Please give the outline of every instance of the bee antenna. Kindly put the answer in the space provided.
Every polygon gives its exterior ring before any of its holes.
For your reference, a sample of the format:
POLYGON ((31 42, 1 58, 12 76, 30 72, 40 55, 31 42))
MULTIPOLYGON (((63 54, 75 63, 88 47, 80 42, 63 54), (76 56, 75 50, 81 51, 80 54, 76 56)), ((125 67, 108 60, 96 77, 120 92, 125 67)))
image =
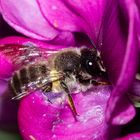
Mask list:
POLYGON ((92 84, 97 85, 110 85, 110 82, 102 81, 97 81, 94 79, 92 79, 91 82, 92 84))

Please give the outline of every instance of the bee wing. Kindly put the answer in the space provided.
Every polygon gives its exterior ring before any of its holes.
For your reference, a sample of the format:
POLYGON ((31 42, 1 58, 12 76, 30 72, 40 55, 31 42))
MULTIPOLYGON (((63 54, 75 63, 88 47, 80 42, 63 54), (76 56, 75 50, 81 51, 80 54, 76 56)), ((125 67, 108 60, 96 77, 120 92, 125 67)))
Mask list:
POLYGON ((8 44, 0 45, 0 53, 9 58, 9 60, 13 63, 15 67, 19 67, 35 61, 38 59, 42 58, 46 59, 49 55, 56 53, 57 53, 57 50, 50 49, 38 47, 36 45, 29 43, 27 43, 22 45, 18 44, 8 44))
POLYGON ((22 92, 24 93, 21 93, 13 97, 12 96, 12 100, 19 100, 25 96, 28 95, 26 92, 22 92))
POLYGON ((65 76, 64 73, 60 72, 54 72, 52 76, 48 75, 45 77, 38 77, 38 80, 37 80, 33 82, 29 83, 28 88, 28 90, 24 89, 26 90, 24 90, 20 93, 16 93, 16 96, 13 97, 12 100, 18 100, 28 95, 29 93, 34 92, 38 90, 43 90, 41 91, 46 92, 46 89, 49 88, 47 87, 52 88, 48 85, 56 81, 64 79, 65 76))

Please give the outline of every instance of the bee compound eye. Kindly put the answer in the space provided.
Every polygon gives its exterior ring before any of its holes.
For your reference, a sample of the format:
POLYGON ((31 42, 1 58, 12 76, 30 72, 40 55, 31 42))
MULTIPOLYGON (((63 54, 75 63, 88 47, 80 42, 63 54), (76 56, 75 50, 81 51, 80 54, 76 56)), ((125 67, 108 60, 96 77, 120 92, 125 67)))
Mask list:
POLYGON ((94 65, 93 61, 89 60, 87 60, 85 65, 86 71, 90 74, 94 73, 93 72, 94 65))
POLYGON ((87 63, 88 67, 89 67, 93 66, 93 62, 91 61, 87 61, 87 63))

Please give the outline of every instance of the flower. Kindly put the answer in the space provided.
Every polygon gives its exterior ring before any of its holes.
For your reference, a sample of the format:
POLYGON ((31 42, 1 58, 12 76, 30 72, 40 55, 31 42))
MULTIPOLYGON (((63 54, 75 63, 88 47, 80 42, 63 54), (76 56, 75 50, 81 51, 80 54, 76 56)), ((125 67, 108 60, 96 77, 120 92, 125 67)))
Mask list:
MULTIPOLYGON (((64 38, 67 45, 68 44, 73 44, 73 41, 69 38, 74 37, 74 32, 83 32, 89 36, 92 40, 101 50, 102 55, 104 63, 109 74, 109 77, 111 81, 115 86, 107 108, 107 119, 111 119, 110 115, 111 116, 115 117, 117 112, 112 112, 118 108, 117 105, 122 100, 126 102, 125 106, 120 112, 124 115, 128 114, 128 110, 132 111, 134 109, 127 99, 126 94, 129 86, 132 84, 135 77, 138 61, 137 63, 138 57, 137 36, 136 26, 134 25, 138 23, 138 9, 136 3, 132 0, 129 1, 125 0, 124 2, 111 0, 108 5, 108 0, 93 1, 89 0, 85 2, 80 1, 72 1, 62 2, 57 0, 57 3, 55 0, 50 2, 42 1, 41 0, 33 1, 33 0, 29 2, 25 1, 19 2, 11 0, 1 0, 1 11, 4 18, 7 22, 17 30, 22 33, 31 37, 44 40, 52 40, 54 43, 57 39, 57 43, 61 43, 64 38), (34 14, 37 12, 38 13, 35 17, 34 14), (124 28, 124 23, 126 25, 124 28), (36 25, 36 28, 33 26, 36 25), (67 33, 64 35, 63 33, 67 33)), ((111 122, 118 124, 119 118, 117 118, 111 122)))
MULTIPOLYGON (((113 124, 125 124, 133 118, 135 114, 135 110, 134 107, 128 98, 128 89, 132 90, 136 75, 138 66, 139 46, 139 35, 140 31, 138 27, 139 23, 139 9, 140 3, 136 0, 128 0, 120 1, 111 0, 113 1, 103 0, 94 1, 90 0, 84 1, 79 0, 75 1, 67 1, 63 2, 58 0, 48 1, 39 0, 33 1, 26 1, 18 2, 14 0, 1 0, 0 10, 5 20, 13 27, 18 31, 22 33, 27 36, 47 42, 55 44, 68 45, 75 45, 79 44, 79 40, 77 40, 76 35, 78 33, 83 33, 87 35, 90 39, 93 44, 101 51, 102 58, 105 66, 108 73, 109 79, 113 85, 113 89, 110 97, 108 103, 107 107, 106 116, 107 120, 113 124), (35 12, 38 15, 34 16, 35 12), (36 28, 33 26, 36 25, 36 28)), ((29 97, 22 101, 20 107, 26 106, 26 100, 31 99, 29 97)), ((33 135, 26 135, 26 133, 22 132, 26 138, 30 136, 33 140, 33 135)), ((40 98, 36 97, 36 94, 34 94, 35 98, 40 102, 40 98)), ((22 113, 21 109, 19 114, 23 114, 22 113)), ((5 44, 8 43, 6 39, 5 44)), ((57 48, 56 45, 52 47, 57 48)), ((23 126, 25 124, 19 123, 23 126)), ((34 134, 38 136, 40 134, 34 134)), ((48 44, 46 45, 49 49, 48 44)))
MULTIPOLYGON (((111 137, 109 133, 110 132, 114 133, 113 138, 117 132, 115 127, 109 125, 105 122, 105 118, 104 116, 106 104, 111 92, 111 87, 107 86, 102 86, 100 87, 91 89, 84 94, 80 93, 73 96, 76 108, 80 114, 77 121, 75 120, 69 107, 66 101, 64 104, 51 104, 45 100, 41 93, 37 92, 33 93, 21 100, 18 113, 18 122, 21 133, 24 139, 39 139, 43 140, 48 139, 55 139, 55 137, 59 139, 69 139, 73 138, 78 139, 91 139, 106 137, 106 138, 111 137), (81 137, 81 131, 83 135, 81 137)), ((2 78, 7 78, 11 77, 12 73, 18 68, 16 67, 21 67, 21 65, 17 64, 12 60, 18 60, 22 54, 22 52, 18 50, 19 45, 30 45, 32 44, 40 48, 46 48, 47 51, 55 51, 63 48, 66 46, 56 46, 41 42, 41 41, 20 37, 9 37, 0 40, 0 49, 1 54, 0 57, 2 62, 0 66, 8 67, 4 70, 6 71, 1 71, 0 76, 2 78), (10 49, 13 49, 12 53, 5 53, 9 48, 5 44, 11 44, 10 49), (4 47, 1 45, 5 45, 4 47)))

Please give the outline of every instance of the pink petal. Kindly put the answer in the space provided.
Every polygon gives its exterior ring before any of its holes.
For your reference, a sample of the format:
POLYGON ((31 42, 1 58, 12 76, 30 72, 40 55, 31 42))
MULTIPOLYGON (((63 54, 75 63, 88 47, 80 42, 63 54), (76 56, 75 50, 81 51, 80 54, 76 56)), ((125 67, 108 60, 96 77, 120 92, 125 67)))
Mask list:
POLYGON ((63 30, 74 32, 83 32, 87 34, 92 38, 94 43, 97 43, 98 36, 101 24, 103 14, 104 10, 105 2, 104 0, 100 0, 96 1, 90 0, 85 1, 79 0, 69 0, 65 1, 55 0, 49 1, 37 0, 41 10, 44 16, 54 27, 58 29, 63 30))
POLYGON ((14 68, 11 62, 8 58, 7 59, 5 55, 4 57, 4 55, 0 53, 0 78, 6 78, 10 77, 12 73, 14 70, 14 68))
POLYGON ((57 50, 68 47, 69 47, 71 46, 58 45, 54 45, 47 43, 34 39, 27 38, 23 37, 15 36, 10 36, 12 37, 8 37, 0 39, 0 45, 5 44, 17 44, 21 45, 30 44, 30 43, 38 47, 44 48, 52 50, 55 50, 53 51, 57 50))
POLYGON ((36 0, 37 1, 31 0, 29 1, 25 0, 21 2, 20 1, 12 0, 1 0, 0 6, 1 10, 1 12, 4 18, 8 23, 9 24, 18 31, 30 37, 42 40, 53 40, 58 43, 60 44, 62 43, 68 45, 72 45, 75 43, 74 34, 76 32, 81 32, 85 33, 90 36, 90 37, 94 43, 95 44, 97 44, 98 36, 99 33, 105 6, 106 2, 103 0, 94 1, 90 0, 84 1, 80 0, 76 1, 75 0, 71 1, 66 1, 54 0, 50 1, 36 0))
POLYGON ((106 104, 110 94, 110 90, 109 87, 104 87, 96 88, 94 87, 93 89, 89 91, 84 94, 80 93, 80 94, 73 95, 74 100, 77 111, 79 114, 79 116, 77 116, 77 121, 75 120, 73 115, 66 101, 64 104, 51 104, 47 101, 45 99, 40 92, 33 93, 26 97, 22 100, 19 109, 18 118, 20 130, 24 139, 26 140, 33 139, 39 139, 43 140, 50 139, 59 140, 57 139, 66 140, 72 140, 70 139, 81 140, 101 139, 105 140, 109 137, 110 138, 115 136, 115 132, 113 136, 113 130, 109 131, 107 131, 111 129, 111 126, 108 126, 105 121, 104 116, 106 104), (108 136, 112 131, 112 136, 108 136))
POLYGON ((12 0, 1 0, 1 11, 5 20, 18 31, 26 35, 31 37, 36 38, 43 40, 49 40, 55 38, 58 34, 59 32, 52 27, 49 23, 43 16, 40 11, 36 1, 34 0, 29 0, 31 1, 26 0, 22 1, 12 0))
POLYGON ((61 32, 53 27, 48 20, 46 20, 40 11, 40 10, 36 1, 33 0, 29 1, 25 0, 21 2, 20 1, 12 0, 1 0, 1 5, 0 3, 1 11, 1 12, 4 18, 8 23, 10 25, 16 29, 17 31, 22 33, 27 36, 37 39, 42 40, 53 40, 56 42, 60 42, 57 44, 73 45, 75 42, 74 37, 72 33, 68 31, 65 31, 61 32))
POLYGON ((103 41, 101 44, 101 49, 103 57, 104 63, 108 71, 110 80, 114 83, 114 88, 110 98, 109 101, 107 109, 107 120, 113 120, 112 124, 113 123, 117 124, 121 124, 116 120, 119 120, 119 118, 126 117, 126 119, 125 123, 134 117, 134 115, 135 115, 133 106, 131 105, 130 104, 126 96, 127 92, 129 88, 133 83, 137 69, 138 59, 138 55, 137 38, 135 22, 136 12, 137 12, 135 4, 133 0, 127 1, 112 1, 109 6, 108 8, 112 8, 106 12, 106 17, 103 26, 103 41), (133 113, 129 115, 130 119, 125 115, 129 112, 133 113), (121 102, 125 102, 128 104, 119 103, 121 102), (118 110, 116 109, 121 108, 118 110), (112 12, 109 11, 111 10, 112 12))

